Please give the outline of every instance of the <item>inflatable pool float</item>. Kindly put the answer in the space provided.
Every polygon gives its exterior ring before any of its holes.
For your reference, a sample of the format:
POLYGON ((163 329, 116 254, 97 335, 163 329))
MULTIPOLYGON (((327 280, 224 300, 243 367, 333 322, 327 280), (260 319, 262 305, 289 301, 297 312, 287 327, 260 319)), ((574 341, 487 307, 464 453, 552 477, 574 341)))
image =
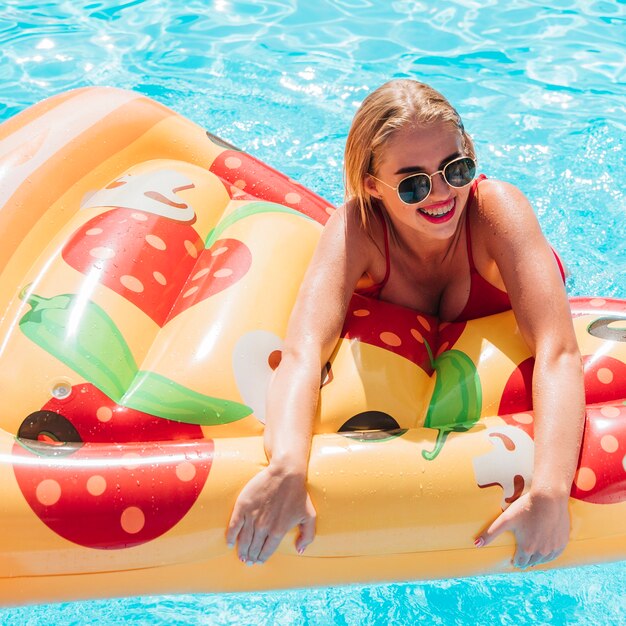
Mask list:
MULTIPOLYGON (((266 462, 262 441, 265 388, 280 358, 282 339, 301 278, 331 208, 322 198, 161 105, 137 94, 102 87, 63 93, 29 108, 0 127, 0 231, 0 360, 2 404, 0 435, 1 532, 0 537, 0 602, 8 604, 129 595, 270 589, 457 576, 510 571, 514 540, 509 532, 484 549, 474 549, 474 536, 530 484, 533 464, 533 413, 530 398, 531 359, 510 312, 465 323, 446 324, 412 310, 354 295, 338 346, 323 372, 308 483, 318 513, 317 538, 302 557, 295 553, 292 535, 284 540, 275 556, 262 567, 244 567, 224 541, 225 528, 238 491, 266 462)), ((602 298, 571 300, 572 315, 585 364, 587 420, 580 462, 571 496, 572 540, 554 567, 626 558, 626 302, 602 298)))

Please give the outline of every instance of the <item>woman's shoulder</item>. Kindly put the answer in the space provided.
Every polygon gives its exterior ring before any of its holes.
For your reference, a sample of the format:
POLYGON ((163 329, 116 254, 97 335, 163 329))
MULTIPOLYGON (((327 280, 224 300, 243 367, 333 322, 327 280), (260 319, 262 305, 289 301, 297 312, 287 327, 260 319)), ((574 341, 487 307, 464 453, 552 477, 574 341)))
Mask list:
POLYGON ((483 240, 490 247, 494 242, 494 237, 501 243, 505 242, 512 243, 516 240, 523 240, 525 236, 533 234, 540 228, 533 208, 525 194, 516 185, 497 179, 484 179, 479 184, 477 190, 477 201, 475 205, 475 218, 473 222, 476 228, 483 236, 483 240))
POLYGON ((389 235, 383 224, 384 216, 373 213, 366 214, 364 221, 360 206, 356 200, 349 200, 338 208, 329 221, 334 221, 332 229, 343 229, 346 254, 352 263, 362 268, 362 272, 369 274, 374 277, 383 276, 386 270, 386 251, 389 245, 389 235))
POLYGON ((496 179, 484 179, 478 184, 476 195, 477 200, 474 204, 479 222, 487 222, 495 225, 509 226, 513 224, 522 224, 526 221, 535 222, 535 213, 528 199, 520 189, 511 183, 496 179))
POLYGON ((522 204, 530 206, 528 199, 518 187, 508 182, 493 178, 484 178, 477 186, 478 207, 481 212, 488 211, 492 211, 498 207, 522 204))
POLYGON ((339 207, 331 218, 341 224, 341 227, 345 229, 347 243, 351 246, 368 249, 375 246, 375 242, 383 236, 381 223, 382 219, 378 219, 376 215, 369 214, 364 217, 356 200, 349 200, 339 207))

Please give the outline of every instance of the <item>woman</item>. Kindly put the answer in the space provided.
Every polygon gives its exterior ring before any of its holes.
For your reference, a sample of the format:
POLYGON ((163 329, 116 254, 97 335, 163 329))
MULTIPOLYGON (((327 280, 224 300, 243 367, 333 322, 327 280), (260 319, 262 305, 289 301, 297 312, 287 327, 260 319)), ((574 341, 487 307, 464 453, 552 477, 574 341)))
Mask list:
POLYGON ((584 417, 582 368, 559 264, 543 235, 530 204, 520 191, 510 184, 481 177, 475 181, 474 147, 456 111, 441 94, 426 85, 412 80, 393 80, 368 95, 357 112, 347 139, 345 162, 347 202, 328 221, 302 285, 288 327, 282 359, 268 392, 265 443, 269 464, 245 486, 238 498, 226 534, 230 547, 237 543, 239 558, 249 564, 262 563, 274 552, 286 532, 299 525, 296 548, 301 554, 315 536, 315 510, 306 490, 306 472, 319 390, 320 373, 337 343, 351 295, 355 291, 428 313, 448 322, 494 314, 512 307, 521 332, 535 358, 532 395, 536 423, 534 476, 530 490, 514 502, 474 541, 479 548, 506 530, 514 532, 517 543, 513 564, 521 568, 551 561, 564 550, 570 533, 568 498, 578 457, 584 417))

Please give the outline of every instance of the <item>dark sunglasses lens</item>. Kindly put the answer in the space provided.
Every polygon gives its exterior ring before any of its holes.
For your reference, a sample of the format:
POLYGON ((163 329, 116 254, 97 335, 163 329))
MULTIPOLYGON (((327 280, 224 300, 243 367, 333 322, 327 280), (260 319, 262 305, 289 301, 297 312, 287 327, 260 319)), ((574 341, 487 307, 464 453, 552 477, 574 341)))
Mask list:
POLYGON ((401 200, 407 204, 413 204, 418 203, 425 199, 430 194, 430 178, 424 174, 416 174, 411 176, 410 176, 401 181, 398 187, 398 193, 401 200))
POLYGON ((444 170, 444 175, 446 180, 450 186, 459 188, 468 185, 474 179, 476 171, 476 165, 473 159, 468 157, 466 158, 461 158, 447 164, 444 170))

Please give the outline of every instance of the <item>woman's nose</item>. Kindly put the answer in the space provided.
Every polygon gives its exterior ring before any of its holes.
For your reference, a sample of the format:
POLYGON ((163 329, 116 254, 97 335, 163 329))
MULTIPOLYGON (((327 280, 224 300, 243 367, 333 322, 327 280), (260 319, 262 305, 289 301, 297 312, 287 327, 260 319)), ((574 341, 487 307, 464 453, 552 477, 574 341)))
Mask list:
POLYGON ((442 172, 437 172, 431 176, 431 196, 446 197, 449 195, 449 186, 447 182, 444 177, 442 172))

